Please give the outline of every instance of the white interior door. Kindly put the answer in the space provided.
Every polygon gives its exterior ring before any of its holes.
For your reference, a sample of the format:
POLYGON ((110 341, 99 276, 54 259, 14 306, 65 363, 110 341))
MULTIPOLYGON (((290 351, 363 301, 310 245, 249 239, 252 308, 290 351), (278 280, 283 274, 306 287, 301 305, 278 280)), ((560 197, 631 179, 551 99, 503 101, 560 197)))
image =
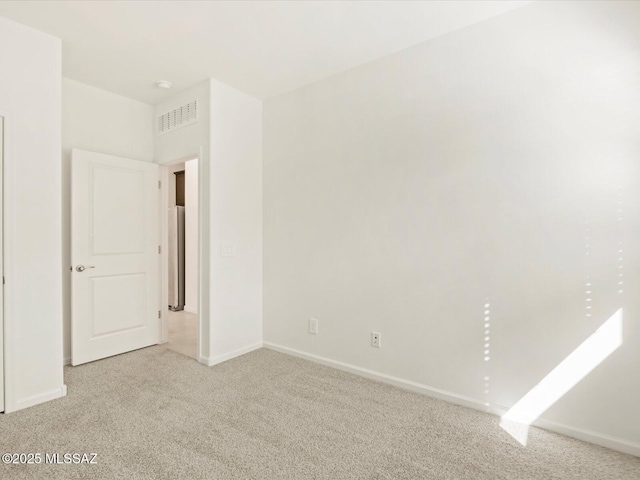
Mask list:
POLYGON ((159 226, 159 167, 155 164, 73 149, 72 156, 71 209, 72 213, 71 257, 72 265, 72 365, 77 365, 159 343, 160 339, 159 226))

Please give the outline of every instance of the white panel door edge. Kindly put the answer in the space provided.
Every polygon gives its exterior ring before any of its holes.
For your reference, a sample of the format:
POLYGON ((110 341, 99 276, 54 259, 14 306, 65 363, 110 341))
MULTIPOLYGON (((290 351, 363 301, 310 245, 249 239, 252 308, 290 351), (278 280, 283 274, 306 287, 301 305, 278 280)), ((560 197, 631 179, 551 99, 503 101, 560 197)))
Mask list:
POLYGON ((160 309, 159 254, 159 166, 155 164, 74 149, 72 153, 71 198, 72 358, 71 365, 77 365, 159 343, 161 334, 159 314, 160 309))
POLYGON ((4 177, 4 119, 0 116, 0 274, 3 278, 2 284, 0 290, 0 412, 4 412, 4 399, 5 395, 4 388, 4 276, 4 243, 3 214, 4 210, 2 200, 4 197, 3 189, 4 185, 3 181, 4 177))

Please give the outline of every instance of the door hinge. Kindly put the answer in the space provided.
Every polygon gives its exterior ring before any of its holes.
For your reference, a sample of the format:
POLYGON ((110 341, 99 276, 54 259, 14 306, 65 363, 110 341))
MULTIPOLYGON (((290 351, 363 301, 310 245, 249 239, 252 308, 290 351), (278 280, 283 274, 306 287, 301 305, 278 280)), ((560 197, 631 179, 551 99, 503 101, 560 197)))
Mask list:
POLYGON ((158 254, 161 254, 161 247, 159 244, 158 249, 158 254))
POLYGON ((158 183, 158 187, 160 190, 161 186, 161 182, 159 179, 158 183))
POLYGON ((161 316, 161 310, 159 310, 158 313, 158 317, 160 320, 161 316))

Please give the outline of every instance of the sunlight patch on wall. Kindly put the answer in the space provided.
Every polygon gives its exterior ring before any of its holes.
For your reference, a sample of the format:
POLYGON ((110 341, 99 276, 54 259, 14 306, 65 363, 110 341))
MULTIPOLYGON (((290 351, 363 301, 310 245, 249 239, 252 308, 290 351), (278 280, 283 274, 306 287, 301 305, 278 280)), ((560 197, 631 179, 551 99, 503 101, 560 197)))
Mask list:
POLYGON ((622 343, 623 310, 619 309, 616 313, 609 318, 603 325, 568 356, 518 402, 501 418, 500 426, 523 445, 527 444, 528 430, 530 425, 618 348, 622 343))

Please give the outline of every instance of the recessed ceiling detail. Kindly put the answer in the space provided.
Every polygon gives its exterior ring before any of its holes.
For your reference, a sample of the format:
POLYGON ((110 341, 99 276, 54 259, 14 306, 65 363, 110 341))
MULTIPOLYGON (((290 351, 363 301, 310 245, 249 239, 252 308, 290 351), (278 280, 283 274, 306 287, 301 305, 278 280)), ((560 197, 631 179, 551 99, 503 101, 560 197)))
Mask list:
POLYGON ((157 81, 155 84, 156 87, 162 89, 170 89, 172 88, 172 84, 170 82, 163 80, 159 80, 161 81, 157 81))

